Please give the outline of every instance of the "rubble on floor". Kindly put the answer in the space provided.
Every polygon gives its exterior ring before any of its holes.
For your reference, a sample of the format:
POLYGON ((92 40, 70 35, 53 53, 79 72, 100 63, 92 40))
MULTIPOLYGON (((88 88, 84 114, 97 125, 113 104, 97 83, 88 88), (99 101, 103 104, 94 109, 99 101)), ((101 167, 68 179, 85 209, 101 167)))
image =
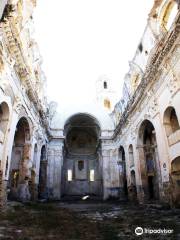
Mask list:
POLYGON ((119 202, 81 201, 77 201, 75 202, 63 202, 41 203, 30 203, 20 204, 15 202, 8 204, 7 211, 2 213, 0 217, 0 240, 71 240, 113 240, 128 239, 133 240, 137 237, 140 239, 152 239, 152 238, 161 240, 168 239, 180 239, 180 232, 177 231, 180 229, 180 209, 172 209, 166 210, 149 206, 143 206, 118 203, 119 202), (175 232, 171 234, 145 234, 143 236, 136 236, 135 231, 136 227, 140 227, 150 229, 171 229, 175 232))

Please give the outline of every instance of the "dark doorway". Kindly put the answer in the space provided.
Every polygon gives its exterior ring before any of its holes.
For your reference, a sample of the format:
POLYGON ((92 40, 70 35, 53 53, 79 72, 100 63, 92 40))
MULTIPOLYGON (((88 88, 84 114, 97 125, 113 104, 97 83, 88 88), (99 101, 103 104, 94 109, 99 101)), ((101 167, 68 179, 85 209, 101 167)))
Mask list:
POLYGON ((149 199, 154 199, 154 181, 153 176, 149 176, 148 179, 148 187, 149 195, 149 199))
POLYGON ((99 143, 100 128, 99 124, 96 119, 91 116, 87 114, 77 114, 73 116, 66 122, 64 130, 65 139, 64 158, 62 170, 62 195, 65 197, 72 196, 81 197, 85 195, 90 195, 94 197, 101 198, 102 196, 102 172, 100 160, 98 154, 100 150, 100 141, 99 143))

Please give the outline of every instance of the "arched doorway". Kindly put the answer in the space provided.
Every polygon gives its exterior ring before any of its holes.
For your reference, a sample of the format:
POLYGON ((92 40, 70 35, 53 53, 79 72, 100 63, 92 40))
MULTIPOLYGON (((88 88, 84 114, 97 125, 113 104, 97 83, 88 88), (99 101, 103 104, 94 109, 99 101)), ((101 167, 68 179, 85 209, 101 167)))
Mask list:
POLYGON ((78 114, 71 117, 66 123, 64 129, 65 140, 64 153, 63 165, 62 170, 62 195, 75 195, 79 196, 88 195, 92 195, 100 197, 102 194, 102 166, 100 162, 98 151, 100 146, 99 141, 100 132, 100 128, 99 124, 95 118, 87 114, 78 114))
POLYGON ((145 197, 148 200, 159 199, 159 192, 160 174, 160 170, 158 157, 157 148, 156 136, 155 129, 153 125, 149 120, 145 120, 141 125, 139 131, 139 154, 140 166, 142 185, 144 191, 145 197))
POLYGON ((47 158, 46 147, 44 144, 41 149, 40 164, 39 179, 38 196, 41 199, 46 199, 48 197, 47 194, 47 158))
POLYGON ((172 197, 172 201, 173 205, 177 206, 175 207, 180 207, 180 156, 176 158, 172 161, 171 166, 171 186, 172 184, 171 188, 172 192, 171 193, 172 197))
POLYGON ((120 199, 124 199, 128 197, 127 179, 126 176, 126 164, 125 151, 123 147, 121 146, 120 145, 119 152, 119 158, 118 162, 119 172, 119 181, 120 191, 119 195, 120 199))
POLYGON ((18 199, 23 201, 31 199, 30 198, 29 187, 28 183, 30 175, 28 164, 30 159, 30 152, 31 148, 30 141, 30 129, 29 124, 26 118, 22 117, 17 124, 14 137, 14 141, 12 149, 11 160, 9 178, 8 187, 10 188, 10 192, 9 197, 13 199, 18 199))

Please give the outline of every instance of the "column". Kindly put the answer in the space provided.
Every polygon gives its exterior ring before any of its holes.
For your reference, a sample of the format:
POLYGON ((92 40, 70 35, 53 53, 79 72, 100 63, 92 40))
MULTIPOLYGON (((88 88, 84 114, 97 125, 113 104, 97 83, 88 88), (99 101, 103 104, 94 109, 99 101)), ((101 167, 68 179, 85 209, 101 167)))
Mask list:
POLYGON ((63 151, 62 151, 64 143, 63 144, 63 139, 54 139, 49 143, 48 150, 48 164, 47 177, 47 181, 49 193, 49 197, 50 199, 59 200, 61 197, 61 175, 62 167, 63 155, 63 151))

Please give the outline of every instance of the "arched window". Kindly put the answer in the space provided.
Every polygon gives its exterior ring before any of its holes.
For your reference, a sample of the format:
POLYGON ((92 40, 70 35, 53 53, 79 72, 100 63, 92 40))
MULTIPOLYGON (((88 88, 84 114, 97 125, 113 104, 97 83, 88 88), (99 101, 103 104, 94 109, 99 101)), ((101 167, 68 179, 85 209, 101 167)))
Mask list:
POLYGON ((180 129, 180 128, 178 120, 175 109, 173 107, 169 107, 165 110, 164 117, 164 124, 166 131, 167 136, 169 136, 173 133, 180 129))
POLYGON ((138 47, 139 51, 142 52, 143 50, 143 46, 141 41, 138 47))
POLYGON ((104 89, 107 89, 107 82, 105 80, 103 83, 104 89))
POLYGON ((136 89, 139 84, 140 80, 140 74, 138 73, 134 73, 132 76, 132 85, 133 89, 136 89))
POLYGON ((109 99, 104 99, 104 107, 108 109, 111 109, 111 103, 109 99))
POLYGON ((175 110, 176 109, 172 109, 171 111, 170 118, 170 122, 172 129, 173 132, 177 131, 179 129, 179 125, 175 110))
POLYGON ((170 29, 173 22, 177 14, 178 10, 178 6, 176 2, 174 1, 167 1, 164 5, 164 7, 162 9, 161 18, 160 16, 161 22, 160 20, 161 26, 164 30, 169 31, 169 29, 170 29))
POLYGON ((171 173, 173 174, 180 175, 180 157, 178 157, 174 159, 171 164, 171 173))

